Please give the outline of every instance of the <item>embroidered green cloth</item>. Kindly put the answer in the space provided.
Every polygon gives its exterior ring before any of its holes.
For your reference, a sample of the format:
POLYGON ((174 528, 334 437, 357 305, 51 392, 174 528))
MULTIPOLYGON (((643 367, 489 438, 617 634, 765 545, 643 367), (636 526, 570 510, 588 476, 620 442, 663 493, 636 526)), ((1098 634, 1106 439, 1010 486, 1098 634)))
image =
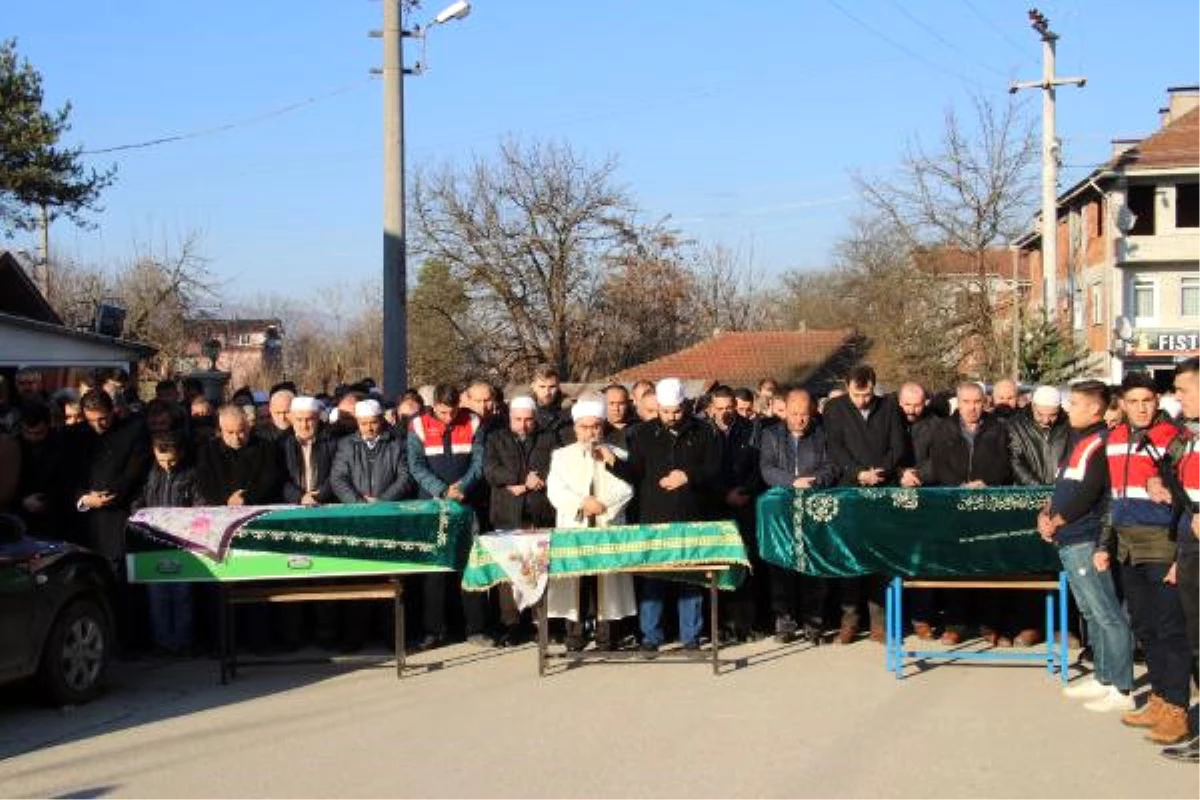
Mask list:
POLYGON ((130 552, 126 557, 128 580, 132 583, 188 583, 310 579, 364 577, 440 571, 449 571, 439 567, 385 559, 357 559, 318 555, 313 556, 230 549, 221 561, 207 555, 183 549, 130 552))
MULTIPOLYGON (((657 573, 651 576, 704 584, 704 567, 727 566, 731 568, 718 573, 719 588, 726 590, 736 589, 744 579, 749 563, 745 548, 735 524, 729 521, 718 521, 550 530, 549 578, 627 571, 651 573, 657 568, 697 567, 695 571, 657 573)), ((509 580, 505 573, 481 544, 472 547, 461 585, 468 590, 482 590, 509 580)))
POLYGON ((274 510, 245 522, 234 535, 233 542, 237 548, 291 554, 323 555, 357 559, 379 559, 460 570, 470 546, 474 516, 471 510, 455 502, 435 500, 405 501, 274 510))
POLYGON ((1049 487, 1002 487, 975 489, 940 487, 910 489, 892 488, 842 488, 815 490, 771 489, 758 499, 757 536, 761 557, 769 563, 817 576, 848 577, 872 574, 912 577, 1029 574, 1062 570, 1055 548, 1041 540, 1036 530, 1036 515, 1050 495, 1049 487))

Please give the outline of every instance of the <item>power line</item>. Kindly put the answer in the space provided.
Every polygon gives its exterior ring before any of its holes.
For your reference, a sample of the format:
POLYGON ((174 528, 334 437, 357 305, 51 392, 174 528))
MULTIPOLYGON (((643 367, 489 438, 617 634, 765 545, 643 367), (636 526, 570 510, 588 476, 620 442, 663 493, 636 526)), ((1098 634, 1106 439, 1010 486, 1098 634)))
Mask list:
POLYGON ((851 12, 835 0, 826 0, 829 4, 860 27, 880 39, 888 43, 898 50, 936 70, 969 84, 979 86, 978 82, 957 73, 925 57, 898 41, 876 29, 851 12))
POLYGON ((82 151, 82 155, 96 155, 129 150, 142 149, 175 142, 209 136, 258 123, 299 109, 347 92, 371 82, 372 78, 367 78, 344 85, 326 93, 309 97, 303 100, 246 118, 212 127, 184 133, 165 136, 139 142, 82 151))
POLYGON ((1021 54, 1025 60, 1031 60, 1030 55, 1027 49, 1016 43, 1013 39, 1009 37, 1005 31, 988 18, 969 0, 963 0, 964 4, 988 27, 998 34, 1008 45, 1021 54))
POLYGON ((1008 78, 1006 74, 983 62, 973 55, 962 50, 954 43, 944 37, 929 25, 922 21, 907 10, 904 5, 896 0, 890 0, 891 5, 896 8, 899 12, 914 24, 923 29, 931 36, 962 57, 972 60, 981 67, 1002 78, 1008 78))

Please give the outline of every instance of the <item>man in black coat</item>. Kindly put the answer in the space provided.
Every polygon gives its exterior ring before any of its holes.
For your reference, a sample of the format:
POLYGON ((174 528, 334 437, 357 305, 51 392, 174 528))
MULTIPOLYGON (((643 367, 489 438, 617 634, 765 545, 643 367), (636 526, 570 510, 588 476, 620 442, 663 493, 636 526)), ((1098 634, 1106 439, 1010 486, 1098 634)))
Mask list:
MULTIPOLYGON (((645 524, 709 520, 711 513, 711 498, 718 496, 721 489, 721 468, 720 445, 711 427, 685 413, 683 387, 678 379, 668 378, 659 382, 655 391, 658 407, 658 419, 638 427, 631 436, 628 461, 617 460, 609 448, 603 448, 606 463, 613 473, 633 486, 639 498, 638 522, 645 524)), ((641 651, 644 658, 655 658, 663 639, 661 620, 667 583, 661 580, 644 579, 639 606, 639 621, 643 636, 641 651)), ((699 587, 680 584, 678 603, 680 638, 685 650, 698 651, 703 621, 702 615, 703 593, 699 587)))
POLYGON ((931 432, 928 456, 917 469, 921 485, 960 486, 971 488, 1008 485, 1013 483, 1007 430, 1004 424, 994 417, 983 413, 984 391, 978 384, 967 382, 959 385, 956 393, 958 404, 956 412, 949 417, 940 420, 931 432))
POLYGON ((283 474, 282 495, 284 502, 309 506, 337 502, 330 480, 338 442, 320 425, 320 403, 315 398, 302 396, 293 399, 289 405, 290 432, 279 440, 279 459, 283 474))
MULTIPOLYGON (((547 497, 546 484, 554 445, 551 436, 537 429, 535 403, 531 397, 520 396, 513 399, 509 408, 508 428, 494 430, 488 438, 484 452, 484 478, 490 489, 489 521, 491 529, 497 531, 553 527, 556 514, 547 497)), ((503 587, 499 593, 500 621, 504 629, 499 642, 503 646, 516 645, 520 640, 520 614, 510 591, 503 587)))
MULTIPOLYGON (((985 392, 978 383, 966 382, 957 387, 957 410, 949 417, 937 420, 930 434, 928 457, 916 467, 920 485, 953 486, 972 488, 1008 485, 1012 483, 1007 426, 993 415, 984 414, 985 392)), ((963 638, 967 604, 963 591, 946 592, 945 608, 946 628, 941 641, 949 645, 958 644, 963 638)), ((1011 640, 999 634, 995 623, 1002 614, 996 594, 973 596, 980 616, 989 622, 980 625, 980 633, 994 645, 1011 646, 1011 640)))
MULTIPOLYGON (((905 433, 904 419, 896 405, 875 394, 876 374, 870 366, 860 365, 848 374, 846 394, 828 401, 823 414, 823 421, 828 439, 830 456, 844 486, 871 487, 896 484, 908 448, 905 433)), ((884 642, 883 581, 876 576, 838 580, 841 596, 842 618, 836 642, 847 645, 854 640, 859 630, 858 606, 865 595, 868 602, 871 641, 884 642)))
POLYGON ((72 529, 71 495, 73 487, 62 478, 68 469, 70 456, 66 434, 52 428, 50 408, 45 404, 24 405, 20 426, 20 468, 17 511, 25 521, 29 530, 39 537, 70 540, 72 529))
POLYGON ((764 488, 759 470, 758 443, 754 424, 737 414, 734 391, 728 386, 718 386, 711 391, 708 417, 720 444, 721 458, 720 492, 714 499, 713 517, 736 521, 755 572, 727 600, 726 627, 733 639, 741 641, 749 639, 756 627, 757 598, 765 594, 766 582, 756 577, 764 571, 758 555, 755 521, 755 500, 764 488))
POLYGON ((1061 398, 1058 390, 1050 386, 1039 386, 1033 394, 1031 405, 1012 414, 1007 421, 1012 471, 1017 485, 1052 485, 1065 452, 1070 434, 1070 426, 1061 408, 1061 398))
POLYGON ((117 420, 115 413, 115 405, 108 393, 93 389, 80 400, 87 426, 78 431, 75 443, 79 473, 75 495, 75 509, 85 515, 85 543, 112 561, 119 574, 124 574, 125 527, 133 501, 138 497, 150 466, 151 456, 146 429, 140 420, 117 420))
POLYGON ((224 405, 218 411, 218 437, 203 445, 198 454, 196 478, 198 493, 205 505, 222 505, 235 506, 268 504, 279 501, 281 481, 277 463, 275 446, 252 436, 250 423, 240 406, 224 405))
POLYGON ((530 384, 531 394, 537 405, 535 415, 539 430, 553 439, 555 447, 575 442, 573 424, 569 414, 562 407, 562 398, 559 372, 549 365, 541 365, 535 372, 530 384))

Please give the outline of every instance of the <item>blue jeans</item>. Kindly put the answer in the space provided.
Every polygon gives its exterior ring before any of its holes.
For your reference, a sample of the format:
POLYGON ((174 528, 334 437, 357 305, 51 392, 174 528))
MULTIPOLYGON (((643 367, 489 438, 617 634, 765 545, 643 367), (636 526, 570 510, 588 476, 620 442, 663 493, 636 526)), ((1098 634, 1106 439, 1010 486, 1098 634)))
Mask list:
MULTIPOLYGON (((660 646, 663 642, 662 618, 664 603, 664 598, 667 582, 654 579, 643 579, 641 589, 641 598, 639 604, 639 623, 642 633, 644 645, 660 646)), ((697 587, 679 584, 678 607, 680 640, 683 644, 698 643, 703 623, 703 590, 697 587)))
POLYGON ((153 640, 156 645, 174 654, 183 654, 191 648, 193 639, 193 619, 192 586, 187 583, 152 583, 147 586, 153 640))
POLYGON ((1060 547, 1058 551, 1072 594, 1087 625, 1089 641, 1093 648, 1096 681, 1106 685, 1111 685, 1124 692, 1131 691, 1133 683, 1133 644, 1130 626, 1116 594, 1111 570, 1097 573, 1092 560, 1096 547, 1090 542, 1060 547))

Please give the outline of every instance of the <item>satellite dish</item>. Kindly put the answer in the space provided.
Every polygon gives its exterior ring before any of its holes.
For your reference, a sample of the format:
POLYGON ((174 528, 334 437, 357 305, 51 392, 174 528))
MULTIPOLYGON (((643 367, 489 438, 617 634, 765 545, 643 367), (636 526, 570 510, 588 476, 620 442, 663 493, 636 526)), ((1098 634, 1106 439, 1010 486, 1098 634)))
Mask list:
POLYGON ((1115 222, 1118 229, 1122 235, 1128 235, 1135 225, 1137 221, 1137 215, 1130 210, 1127 204, 1122 204, 1117 212, 1115 222))
POLYGON ((1117 338, 1127 342, 1133 338, 1133 326, 1127 317, 1123 316, 1118 316, 1115 321, 1115 331, 1117 338))

